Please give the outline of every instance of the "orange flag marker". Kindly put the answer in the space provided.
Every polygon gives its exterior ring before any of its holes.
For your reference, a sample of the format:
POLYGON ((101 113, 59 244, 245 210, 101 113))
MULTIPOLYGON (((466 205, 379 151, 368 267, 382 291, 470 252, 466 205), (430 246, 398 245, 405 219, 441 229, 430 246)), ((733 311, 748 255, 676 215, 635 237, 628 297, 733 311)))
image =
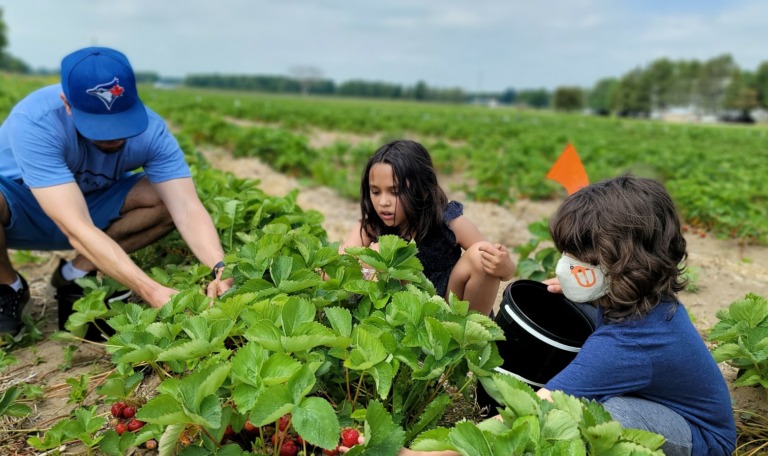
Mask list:
POLYGON ((560 156, 545 177, 551 179, 561 184, 566 190, 569 196, 581 188, 589 185, 589 180, 585 169, 573 145, 569 143, 563 151, 560 156))

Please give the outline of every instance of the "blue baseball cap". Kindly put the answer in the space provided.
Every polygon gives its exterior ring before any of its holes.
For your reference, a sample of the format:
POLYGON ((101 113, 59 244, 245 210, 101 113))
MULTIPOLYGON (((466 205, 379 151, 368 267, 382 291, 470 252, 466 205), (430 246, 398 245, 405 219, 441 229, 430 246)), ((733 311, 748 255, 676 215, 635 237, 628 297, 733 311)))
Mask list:
POLYGON ((148 116, 145 107, 139 98, 132 68, 125 55, 113 49, 102 47, 88 47, 74 52, 66 56, 61 62, 61 83, 64 94, 71 108, 74 123, 78 131, 85 137, 92 140, 104 141, 128 138, 141 134, 148 126, 148 116))

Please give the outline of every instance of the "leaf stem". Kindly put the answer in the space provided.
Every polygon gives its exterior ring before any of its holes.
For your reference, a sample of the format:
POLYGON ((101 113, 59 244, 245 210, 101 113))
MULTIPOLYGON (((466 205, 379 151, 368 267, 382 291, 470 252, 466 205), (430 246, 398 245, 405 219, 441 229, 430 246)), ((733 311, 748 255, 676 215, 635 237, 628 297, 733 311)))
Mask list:
POLYGON ((361 390, 364 377, 366 371, 362 371, 364 372, 361 372, 359 381, 356 390, 354 399, 352 402, 352 408, 354 411, 359 394, 360 390, 361 390))
POLYGON ((201 426, 199 427, 206 436, 212 441, 217 448, 221 448, 221 444, 215 439, 213 437, 210 433, 205 427, 201 426))
POLYGON ((346 383, 347 395, 347 399, 350 403, 352 400, 350 386, 349 369, 346 365, 345 367, 346 383))

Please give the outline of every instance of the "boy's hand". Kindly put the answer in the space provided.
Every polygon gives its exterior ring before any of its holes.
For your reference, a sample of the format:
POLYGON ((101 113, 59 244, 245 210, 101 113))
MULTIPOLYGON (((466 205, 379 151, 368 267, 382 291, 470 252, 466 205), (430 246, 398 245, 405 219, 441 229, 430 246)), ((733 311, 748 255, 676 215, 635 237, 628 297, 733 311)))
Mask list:
POLYGON ((547 285, 547 289, 549 292, 556 293, 562 293, 562 289, 557 278, 551 278, 543 281, 541 282, 547 285))

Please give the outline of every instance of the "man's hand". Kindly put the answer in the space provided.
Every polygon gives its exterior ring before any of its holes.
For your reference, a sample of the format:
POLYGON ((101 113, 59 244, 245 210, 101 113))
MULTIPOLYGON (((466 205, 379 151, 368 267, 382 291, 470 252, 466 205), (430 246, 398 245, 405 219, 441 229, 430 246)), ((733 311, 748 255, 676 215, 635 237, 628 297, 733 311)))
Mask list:
POLYGON ((160 285, 159 285, 147 296, 143 296, 149 305, 155 308, 159 308, 164 306, 166 304, 171 300, 172 296, 178 293, 178 291, 174 289, 160 285))
POLYGON ((219 271, 218 275, 213 281, 208 284, 207 289, 207 296, 213 298, 218 297, 229 289, 234 285, 234 278, 221 279, 221 271, 219 271))

